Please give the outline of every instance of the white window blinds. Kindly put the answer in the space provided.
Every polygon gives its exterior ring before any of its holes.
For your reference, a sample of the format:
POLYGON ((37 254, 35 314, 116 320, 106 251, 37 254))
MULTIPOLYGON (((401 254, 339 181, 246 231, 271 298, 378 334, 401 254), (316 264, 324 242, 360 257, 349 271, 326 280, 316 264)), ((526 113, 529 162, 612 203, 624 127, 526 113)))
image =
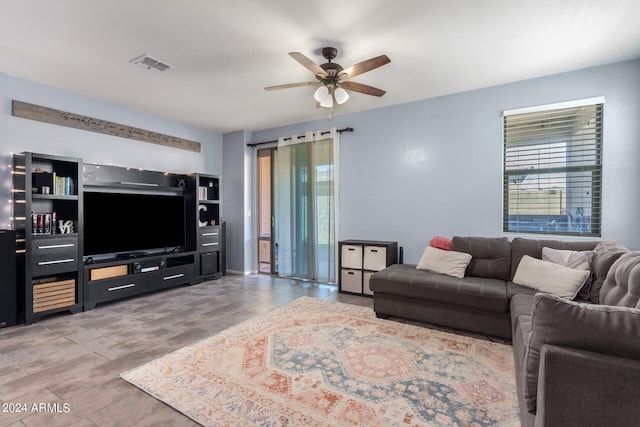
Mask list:
POLYGON ((571 235, 600 236, 601 208, 603 104, 601 102, 585 105, 575 105, 537 111, 515 112, 504 112, 504 184, 503 228, 505 232, 537 233, 571 235))

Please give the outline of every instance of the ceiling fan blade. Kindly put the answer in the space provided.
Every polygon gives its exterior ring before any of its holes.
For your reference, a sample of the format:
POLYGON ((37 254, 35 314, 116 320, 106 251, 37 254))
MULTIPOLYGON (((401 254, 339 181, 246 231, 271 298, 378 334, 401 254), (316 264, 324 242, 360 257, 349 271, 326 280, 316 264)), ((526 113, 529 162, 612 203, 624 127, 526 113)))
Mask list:
POLYGON ((356 76, 372 70, 384 65, 390 62, 390 59, 385 55, 381 55, 364 61, 347 68, 340 72, 340 76, 344 76, 341 78, 349 79, 356 76))
POLYGON ((352 91, 374 96, 382 97, 386 92, 386 91, 367 85, 355 82, 347 81, 339 83, 339 86, 352 91))
POLYGON ((290 52, 289 55, 298 62, 306 68, 310 70, 315 75, 319 75, 324 76, 327 74, 325 70, 312 60, 307 57, 301 53, 297 52, 290 52))
POLYGON ((263 89, 268 90, 272 90, 283 89, 288 88, 306 86, 319 85, 322 83, 318 82, 301 82, 299 83, 294 83, 279 85, 266 87, 263 89))

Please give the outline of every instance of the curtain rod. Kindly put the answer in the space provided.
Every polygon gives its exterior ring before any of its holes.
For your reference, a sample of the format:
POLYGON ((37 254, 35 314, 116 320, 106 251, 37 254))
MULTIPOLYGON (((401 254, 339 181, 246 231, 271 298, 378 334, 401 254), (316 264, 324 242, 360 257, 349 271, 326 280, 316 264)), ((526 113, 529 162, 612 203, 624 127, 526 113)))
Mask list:
MULTIPOLYGON (((248 143, 247 146, 252 147, 258 146, 261 145, 273 143, 277 143, 279 141, 277 140, 273 140, 269 141, 265 141, 256 143, 248 143)), ((336 131, 340 133, 340 134, 344 132, 353 132, 355 128, 351 127, 345 127, 347 128, 339 129, 336 131)), ((322 134, 322 135, 330 133, 332 131, 324 131, 320 133, 322 134)), ((285 140, 289 140, 292 138, 290 137, 288 138, 284 138, 285 140)), ((298 137, 302 137, 303 135, 301 136, 296 136, 298 137)))

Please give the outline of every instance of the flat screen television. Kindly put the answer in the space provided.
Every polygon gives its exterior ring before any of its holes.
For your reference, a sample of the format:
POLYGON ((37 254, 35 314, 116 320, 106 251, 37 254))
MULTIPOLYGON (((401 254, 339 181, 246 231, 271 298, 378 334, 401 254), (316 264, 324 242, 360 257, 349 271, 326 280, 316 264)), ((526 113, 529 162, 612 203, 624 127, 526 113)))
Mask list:
POLYGON ((185 202, 183 196, 89 192, 84 192, 84 256, 123 254, 151 251, 156 252, 163 249, 168 250, 185 247, 185 202))

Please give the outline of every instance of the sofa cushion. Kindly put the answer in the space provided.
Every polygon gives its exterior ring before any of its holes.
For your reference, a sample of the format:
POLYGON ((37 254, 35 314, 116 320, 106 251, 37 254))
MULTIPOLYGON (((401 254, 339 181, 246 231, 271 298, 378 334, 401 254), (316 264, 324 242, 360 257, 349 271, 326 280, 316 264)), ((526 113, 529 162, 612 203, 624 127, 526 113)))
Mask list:
POLYGON ((591 274, 590 270, 580 270, 567 267, 550 262, 541 260, 525 255, 521 260, 513 280, 515 284, 532 288, 538 291, 550 293, 569 299, 574 299, 588 278, 591 274))
POLYGON ((536 289, 515 284, 510 280, 507 284, 507 298, 511 299, 518 294, 523 294, 530 295, 531 297, 537 293, 536 289))
POLYGON ((531 334, 525 356, 526 369, 524 381, 526 404, 528 412, 535 413, 536 407, 538 378, 541 349, 546 344, 561 346, 636 360, 640 360, 640 342, 637 338, 640 334, 640 310, 631 308, 579 303, 548 294, 539 293, 534 296, 531 324, 531 334))
POLYGON ((456 236, 452 238, 451 250, 455 251, 468 253, 472 255, 472 259, 467 268, 465 276, 471 276, 504 280, 508 280, 510 276, 511 250, 511 244, 507 238, 465 237, 456 236))
POLYGON ((416 265, 406 264, 395 264, 371 275, 369 283, 370 288, 374 293, 384 293, 419 300, 424 300, 467 307, 480 310, 501 313, 508 313, 508 300, 506 294, 506 283, 500 280, 475 277, 456 278, 423 270, 416 269, 416 265))
POLYGON ((534 298, 535 294, 517 294, 511 299, 510 304, 510 309, 512 320, 520 316, 531 316, 534 302, 534 298))
POLYGON ((599 243, 594 249, 594 258, 593 262, 594 278, 590 292, 590 300, 596 304, 600 303, 600 291, 610 269, 614 262, 621 256, 629 251, 626 247, 616 242, 608 241, 604 241, 599 243))
POLYGON ((421 270, 425 270, 450 276, 460 278, 464 277, 466 269, 471 259, 471 255, 467 253, 440 249, 433 247, 427 246, 424 251, 422 256, 416 268, 421 270))
POLYGON ((611 267, 602 287, 600 294, 601 304, 636 308, 640 308, 640 253, 634 252, 629 252, 619 257, 611 267))
POLYGON ((546 240, 528 239, 517 237, 511 241, 511 280, 514 276, 521 259, 524 255, 528 255, 534 258, 542 259, 542 248, 547 247, 555 249, 559 249, 577 251, 582 251, 593 250, 599 242, 593 241, 572 241, 546 240))

